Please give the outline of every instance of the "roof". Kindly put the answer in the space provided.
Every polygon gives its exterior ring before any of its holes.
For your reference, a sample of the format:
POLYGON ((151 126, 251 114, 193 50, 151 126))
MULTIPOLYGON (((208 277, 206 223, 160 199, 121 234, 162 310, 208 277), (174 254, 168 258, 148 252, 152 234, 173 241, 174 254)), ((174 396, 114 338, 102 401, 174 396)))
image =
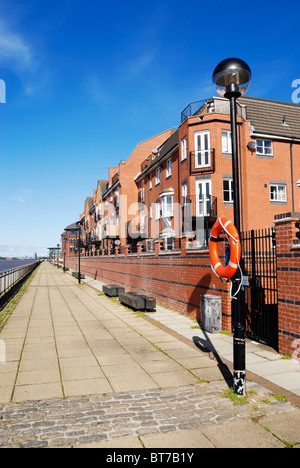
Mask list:
POLYGON ((88 210, 90 210, 94 203, 94 198, 92 197, 88 197, 86 198, 87 206, 88 210))
POLYGON ((177 147, 179 142, 178 135, 178 130, 177 130, 159 147, 158 154, 158 155, 146 169, 140 173, 138 175, 135 179, 136 180, 140 178, 143 175, 150 171, 171 152, 177 147))
POLYGON ((65 231, 78 230, 78 227, 77 222, 71 224, 65 228, 65 231))
POLYGON ((243 96, 238 99, 239 103, 246 106, 246 115, 252 126, 254 127, 253 132, 259 134, 265 134, 293 138, 300 138, 300 105, 289 103, 251 97, 243 96))
POLYGON ((98 182, 98 186, 100 190, 101 195, 103 195, 103 193, 107 190, 109 182, 108 180, 103 180, 99 179, 98 182))

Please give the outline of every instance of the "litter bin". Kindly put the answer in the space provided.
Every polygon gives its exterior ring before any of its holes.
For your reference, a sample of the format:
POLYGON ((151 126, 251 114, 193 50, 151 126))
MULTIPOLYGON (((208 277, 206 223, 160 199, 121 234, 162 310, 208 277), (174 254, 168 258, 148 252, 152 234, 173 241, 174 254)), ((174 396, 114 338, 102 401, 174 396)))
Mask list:
POLYGON ((201 295, 201 328, 211 333, 219 333, 222 329, 222 300, 220 296, 210 295, 201 295))

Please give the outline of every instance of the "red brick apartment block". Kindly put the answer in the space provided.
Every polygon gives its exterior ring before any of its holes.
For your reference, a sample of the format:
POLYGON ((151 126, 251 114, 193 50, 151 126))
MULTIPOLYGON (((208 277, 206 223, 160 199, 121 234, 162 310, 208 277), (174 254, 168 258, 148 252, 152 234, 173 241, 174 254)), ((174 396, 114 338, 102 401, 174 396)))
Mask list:
POLYGON ((78 227, 76 223, 77 222, 75 222, 66 227, 65 230, 64 234, 62 234, 62 248, 63 256, 70 256, 75 255, 75 253, 78 243, 78 227))
POLYGON ((139 172, 142 161, 147 157, 151 157, 153 151, 156 152, 158 147, 168 139, 172 133, 172 130, 167 130, 138 144, 126 161, 122 161, 115 167, 109 167, 109 175, 108 186, 106 190, 102 195, 101 206, 97 205, 96 208, 100 214, 98 221, 98 232, 101 241, 103 239, 102 247, 106 249, 110 248, 114 243, 116 239, 120 240, 120 246, 125 246, 128 242, 127 232, 130 221, 136 216, 138 197, 138 190, 134 180, 135 176, 139 172))
MULTIPOLYGON (((144 225, 146 238, 153 239, 160 237, 166 241, 166 245, 171 246, 174 238, 180 236, 183 230, 187 234, 192 231, 197 245, 201 247, 204 237, 205 227, 211 227, 217 217, 223 216, 233 219, 232 165, 229 105, 226 99, 214 98, 198 104, 197 112, 187 110, 178 129, 160 149, 157 157, 152 161, 147 158, 141 166, 141 171, 135 179, 139 190, 139 199, 147 208, 148 218, 144 225), (189 214, 190 221, 184 228, 182 219, 184 214, 189 214)), ((241 227, 243 231, 273 226, 274 215, 282 213, 283 209, 292 210, 300 206, 300 192, 297 188, 296 182, 300 177, 300 105, 291 104, 246 97, 238 99, 238 123, 241 208, 241 227)))
MULTIPOLYGON (((94 213, 95 224, 82 225, 84 243, 82 263, 83 272, 106 283, 114 282, 127 288, 153 295, 163 304, 185 313, 200 316, 200 295, 205 294, 222 295, 223 328, 231 330, 231 304, 229 292, 230 285, 219 280, 211 270, 208 246, 210 230, 217 218, 226 217, 233 220, 233 197, 230 112, 228 99, 212 98, 205 101, 190 104, 182 113, 180 125, 176 131, 168 130, 139 144, 126 161, 122 161, 114 168, 110 168, 107 185, 98 186, 90 206, 86 200, 84 217, 94 213)), ((289 253, 280 250, 285 234, 282 213, 300 211, 300 105, 244 96, 238 99, 237 112, 241 209, 241 231, 273 227, 274 216, 280 216, 276 221, 276 234, 280 236, 278 241, 280 289, 280 324, 281 342, 287 341, 286 349, 290 348, 299 334, 298 313, 287 312, 292 306, 299 307, 299 299, 284 297, 282 284, 288 279, 293 283, 299 268, 296 264, 299 259, 297 247, 293 246, 289 253), (289 325, 295 319, 295 326, 289 325)), ((67 258, 69 267, 76 269, 77 258, 67 258)))
MULTIPOLYGON (((174 310, 200 319, 200 296, 206 294, 213 294, 222 297, 222 328, 231 331, 231 302, 229 292, 230 284, 221 282, 211 270, 208 250, 202 251, 196 250, 182 243, 182 250, 170 252, 156 250, 156 252, 147 253, 147 252, 117 254, 113 256, 91 257, 81 257, 81 272, 90 277, 108 284, 118 284, 127 290, 149 295, 156 298, 159 303, 174 310)), ((73 270, 77 271, 79 260, 75 257, 68 257, 65 264, 73 270)))
POLYGON ((300 222, 300 212, 294 212, 276 216, 275 222, 276 228, 277 264, 278 297, 279 337, 279 352, 283 354, 285 353, 294 355, 298 359, 300 359, 300 242, 297 238, 295 233, 299 231, 295 224, 300 222))

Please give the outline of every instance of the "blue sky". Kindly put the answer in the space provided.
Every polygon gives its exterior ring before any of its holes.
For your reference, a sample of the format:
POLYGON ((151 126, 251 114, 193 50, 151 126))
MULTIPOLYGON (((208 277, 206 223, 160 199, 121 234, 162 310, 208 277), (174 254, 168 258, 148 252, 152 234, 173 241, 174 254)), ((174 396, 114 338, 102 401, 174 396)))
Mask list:
POLYGON ((254 77, 247 95, 291 102, 293 80, 300 79, 299 22, 299 2, 287 2, 283 7, 280 3, 255 1, 238 4, 217 1, 213 2, 166 0, 146 2, 136 1, 58 0, 0 0, 0 78, 6 83, 6 104, 0 104, 0 201, 1 213, 0 256, 43 255, 48 253, 47 247, 56 245, 65 227, 79 218, 86 197, 92 195, 98 179, 108 177, 107 167, 117 165, 121 159, 126 159, 138 143, 168 128, 176 128, 180 123, 180 113, 189 102, 205 99, 215 94, 211 79, 214 68, 223 58, 240 57, 249 64, 254 77))

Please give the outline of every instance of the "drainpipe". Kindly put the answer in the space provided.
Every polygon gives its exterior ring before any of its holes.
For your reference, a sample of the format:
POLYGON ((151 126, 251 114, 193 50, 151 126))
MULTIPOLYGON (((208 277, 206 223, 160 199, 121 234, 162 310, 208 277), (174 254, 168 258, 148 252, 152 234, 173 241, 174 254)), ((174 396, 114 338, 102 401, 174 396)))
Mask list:
MULTIPOLYGON (((291 178, 292 196, 292 212, 296 211, 295 210, 294 201, 294 185, 293 168, 293 143, 291 143, 290 146, 290 158, 291 174, 291 178)), ((293 137, 292 137, 293 139, 295 138, 293 137)))

